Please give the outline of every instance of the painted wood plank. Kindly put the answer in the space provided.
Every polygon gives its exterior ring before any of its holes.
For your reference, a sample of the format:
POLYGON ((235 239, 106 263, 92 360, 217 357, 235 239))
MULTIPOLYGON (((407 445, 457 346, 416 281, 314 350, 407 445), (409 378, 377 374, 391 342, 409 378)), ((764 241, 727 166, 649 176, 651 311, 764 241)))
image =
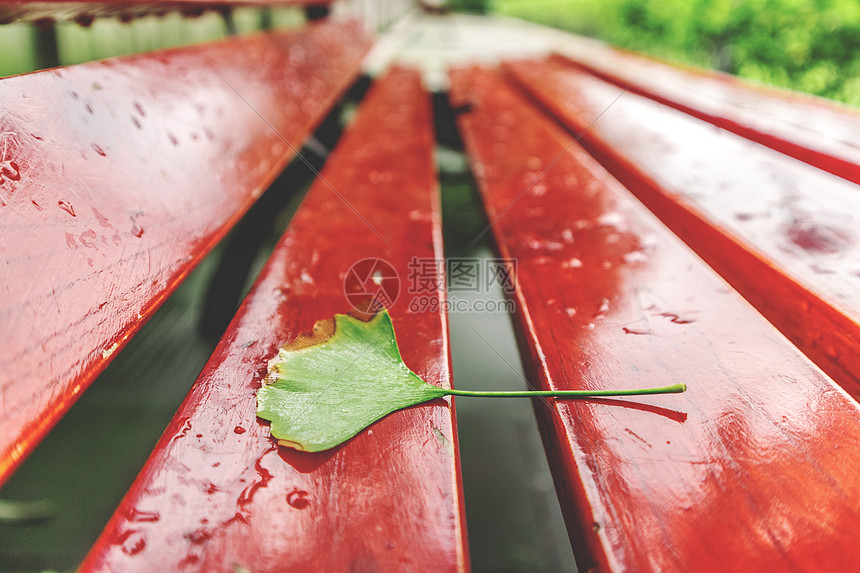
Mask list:
POLYGON ((118 17, 124 20, 151 15, 163 15, 169 12, 178 11, 190 16, 196 16, 207 10, 225 10, 233 7, 294 6, 328 6, 334 0, 124 0, 102 1, 68 0, 0 0, 0 25, 16 22, 27 21, 41 23, 45 22, 74 20, 86 26, 90 25, 94 18, 107 18, 118 17))
POLYGON ((193 267, 268 186, 359 72, 362 56, 370 44, 357 23, 315 25, 303 31, 263 35, 20 76, 0 81, 0 345, 0 483, 4 480, 193 267))
POLYGON ((860 395, 860 194, 854 184, 646 98, 635 95, 557 61, 511 63, 508 70, 574 133, 579 133, 594 121, 581 137, 584 145, 654 212, 794 342, 857 399, 860 395))
POLYGON ((498 72, 469 67, 452 74, 452 106, 465 110, 458 119, 500 255, 517 259, 515 323, 530 384, 547 389, 600 389, 644 387, 684 382, 690 387, 685 394, 609 400, 535 402, 535 406, 580 570, 609 571, 843 570, 853 568, 860 555, 853 533, 860 524, 860 408, 665 227, 564 131, 498 72))
POLYGON ((574 63, 606 80, 702 119, 856 183, 860 183, 860 146, 857 142, 860 131, 860 110, 836 102, 802 93, 746 81, 727 74, 670 64, 583 38, 572 38, 559 44, 559 52, 574 63))
MULTIPOLYGON (((276 446, 266 425, 255 417, 256 395, 268 361, 282 344, 311 329, 314 323, 351 309, 342 288, 349 268, 366 257, 382 257, 394 267, 406 287, 411 257, 442 258, 438 189, 433 159, 434 139, 429 96, 422 89, 418 72, 396 68, 375 85, 296 214, 246 301, 138 478, 83 565, 82 570, 176 570, 186 565, 205 571, 249 570, 254 571, 463 571, 467 564, 456 433, 451 402, 443 400, 394 413, 332 451, 307 454, 276 446)), ((410 312, 406 291, 390 308, 404 362, 429 383, 448 386, 451 380, 446 316, 438 311, 410 312)))

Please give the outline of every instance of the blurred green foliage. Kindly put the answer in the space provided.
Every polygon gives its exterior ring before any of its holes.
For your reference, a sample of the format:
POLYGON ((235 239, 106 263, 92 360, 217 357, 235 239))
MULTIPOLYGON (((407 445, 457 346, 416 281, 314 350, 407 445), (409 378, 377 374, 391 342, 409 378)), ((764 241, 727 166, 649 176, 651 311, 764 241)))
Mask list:
POLYGON ((860 106, 860 3, 856 0, 488 0, 490 11, 517 17, 604 40, 616 45, 684 63, 717 69, 751 79, 827 97, 860 106))

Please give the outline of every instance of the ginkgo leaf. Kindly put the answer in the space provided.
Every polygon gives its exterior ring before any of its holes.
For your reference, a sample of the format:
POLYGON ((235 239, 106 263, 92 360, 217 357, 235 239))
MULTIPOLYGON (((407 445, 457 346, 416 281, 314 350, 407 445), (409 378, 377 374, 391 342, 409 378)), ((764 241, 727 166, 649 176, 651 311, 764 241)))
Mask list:
MULTIPOLYGON (((312 336, 282 349, 270 363, 270 373, 258 394, 258 416, 271 422, 271 433, 281 444, 307 451, 320 451, 336 446, 391 412, 446 395, 446 390, 426 383, 403 364, 388 311, 382 311, 366 322, 348 315, 335 315, 332 336, 316 345, 312 336)), ((325 336, 330 325, 317 323, 315 338, 325 336)))
POLYGON ((366 322, 348 315, 335 315, 334 319, 316 323, 313 333, 301 336, 281 349, 269 363, 269 371, 258 393, 257 416, 271 422, 271 434, 283 445, 310 452, 322 451, 343 443, 374 422, 395 411, 448 395, 494 397, 527 397, 542 396, 578 398, 683 392, 687 388, 682 384, 636 390, 490 392, 447 389, 428 384, 406 366, 402 360, 389 313, 384 309, 366 322))

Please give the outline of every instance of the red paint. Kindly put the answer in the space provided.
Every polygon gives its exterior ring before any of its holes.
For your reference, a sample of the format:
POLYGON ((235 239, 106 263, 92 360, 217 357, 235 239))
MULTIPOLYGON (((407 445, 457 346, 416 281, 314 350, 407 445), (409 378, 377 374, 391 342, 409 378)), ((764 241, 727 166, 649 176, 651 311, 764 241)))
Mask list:
MULTIPOLYGON (((82 566, 82 570, 172 571, 189 562, 202 571, 221 571, 235 564, 252 571, 450 571, 468 568, 454 422, 451 402, 440 400, 390 415, 335 450, 313 454, 275 446, 267 425, 256 418, 256 394, 268 361, 282 344, 311 329, 314 322, 351 309, 342 287, 345 274, 355 262, 369 256, 387 259, 402 277, 408 276, 411 257, 442 258, 438 190, 433 159, 434 139, 429 99, 416 72, 396 70, 372 87, 345 135, 301 205, 257 283, 132 488, 82 566), (129 508, 159 513, 158 523, 134 523, 146 540, 146 547, 133 557, 122 552, 116 542, 129 525, 129 508), (237 435, 232 429, 239 424, 248 431, 237 435), (188 439, 194 431, 202 433, 201 439, 188 439), (417 210, 426 217, 408 217, 417 210), (365 221, 384 237, 386 244, 365 221)), ((438 312, 409 313, 409 296, 402 295, 390 310, 404 362, 430 384, 449 386, 450 374, 446 317, 438 312)))
POLYGON ((606 400, 535 402, 549 457, 581 571, 715 571, 852 570, 860 558, 855 532, 860 528, 860 408, 667 229, 556 124, 496 72, 468 69, 452 74, 452 105, 472 104, 458 120, 484 200, 500 256, 517 258, 516 322, 529 381, 543 389, 602 389, 656 386, 684 381, 689 389, 685 394, 606 400), (549 165, 547 172, 520 197, 520 193, 549 165))
POLYGON ((27 21, 42 25, 49 25, 54 21, 74 21, 84 27, 91 25, 95 17, 118 17, 124 22, 129 22, 132 18, 153 15, 160 16, 172 11, 179 11, 188 16, 199 16, 205 10, 217 10, 232 7, 277 6, 319 6, 331 4, 334 0, 276 0, 272 1, 254 0, 116 0, 96 2, 76 0, 53 0, 49 2, 38 0, 0 0, 0 25, 18 21, 27 21))
POLYGON ((860 148, 857 144, 857 135, 860 131, 860 114, 856 109, 832 101, 801 93, 748 82, 726 74, 692 68, 671 65, 630 52, 611 48, 603 44, 583 39, 568 42, 564 52, 571 62, 608 81, 707 121, 856 183, 860 183, 860 148))
POLYGON ((15 163, 20 177, 0 181, 0 399, 0 479, 1 483, 193 267, 226 232, 294 155, 292 151, 225 82, 229 83, 297 149, 354 78, 369 42, 357 24, 322 24, 300 32, 266 35, 89 64, 0 80, 0 162, 15 163), (213 138, 188 141, 188 132, 210 130, 213 138), (183 140, 180 147, 170 146, 166 134, 169 128, 183 140))
POLYGON ((582 136, 581 142, 677 234, 721 274, 789 338, 855 397, 860 397, 860 235, 860 194, 853 184, 631 92, 619 97, 621 89, 557 61, 513 63, 507 69, 574 133, 580 133, 600 113, 607 110, 582 136))

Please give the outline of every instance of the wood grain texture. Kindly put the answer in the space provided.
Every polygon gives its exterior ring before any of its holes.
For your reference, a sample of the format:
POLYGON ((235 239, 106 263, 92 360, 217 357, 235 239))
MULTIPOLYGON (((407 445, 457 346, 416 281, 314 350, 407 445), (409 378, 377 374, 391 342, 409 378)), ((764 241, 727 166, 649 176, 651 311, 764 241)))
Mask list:
POLYGON ((331 106, 356 77, 369 41, 356 23, 315 25, 301 32, 264 35, 9 78, 0 82, 0 343, 0 479, 1 483, 185 276, 276 177, 331 106))
POLYGON ((856 185, 648 99, 628 92, 558 61, 512 63, 507 69, 574 133, 579 133, 600 116, 584 133, 581 141, 603 164, 785 334, 851 394, 860 398, 860 195, 856 185))
POLYGON ((466 110, 458 120, 501 256, 517 258, 516 325, 530 382, 544 389, 634 388, 686 382, 686 394, 609 400, 535 402, 547 451, 581 571, 834 571, 855 568, 860 552, 854 533, 860 525, 860 407, 802 355, 563 131, 499 72, 472 68, 452 73, 452 105, 466 110))
POLYGON ((860 111, 827 99, 746 81, 727 74, 664 63, 644 56, 584 39, 570 39, 560 50, 571 62, 604 79, 738 134, 856 183, 860 183, 860 146, 857 142, 860 131, 860 111))
MULTIPOLYGON (((351 309, 342 288, 350 266, 367 257, 384 257, 396 270, 405 284, 411 257, 442 258, 438 189, 433 159, 434 139, 429 96, 421 89, 419 73, 397 68, 372 87, 351 125, 297 212, 252 291, 143 470, 83 565, 82 570, 146 571, 165 570, 233 571, 234 566, 254 571, 456 571, 468 568, 455 425, 450 401, 441 400, 394 413, 332 451, 304 453, 276 446, 265 423, 256 417, 256 395, 268 361, 282 344, 311 329, 314 323, 351 309)), ((406 292, 389 308, 405 364, 429 383, 449 387, 450 373, 446 315, 435 312, 411 313, 406 292)))
POLYGON ((331 4, 334 0, 122 0, 100 1, 62 0, 0 0, 0 25, 16 22, 24 22, 49 23, 53 21, 63 21, 74 20, 85 26, 91 24, 94 18, 107 18, 118 17, 125 21, 134 18, 152 15, 160 16, 170 12, 178 11, 189 16, 196 16, 207 10, 222 10, 234 7, 285 6, 323 6, 331 4))

